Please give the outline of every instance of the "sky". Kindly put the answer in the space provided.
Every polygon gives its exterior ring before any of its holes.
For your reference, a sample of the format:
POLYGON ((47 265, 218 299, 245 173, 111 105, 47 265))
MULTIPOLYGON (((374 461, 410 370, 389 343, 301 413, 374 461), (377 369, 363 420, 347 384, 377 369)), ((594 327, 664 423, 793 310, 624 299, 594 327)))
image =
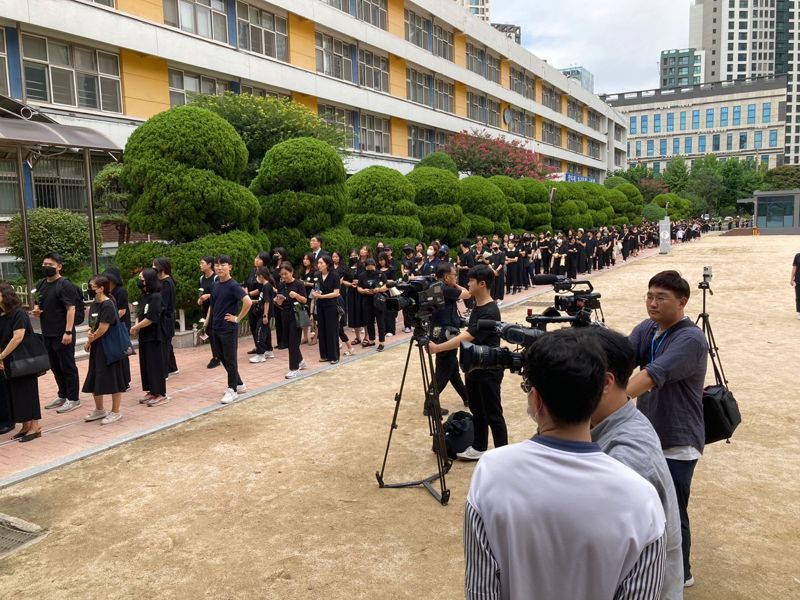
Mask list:
POLYGON ((522 46, 555 67, 583 66, 594 74, 594 91, 598 94, 653 89, 659 85, 658 62, 661 50, 687 47, 689 32, 689 8, 692 0, 558 0, 491 0, 491 22, 516 24, 522 26, 522 46))

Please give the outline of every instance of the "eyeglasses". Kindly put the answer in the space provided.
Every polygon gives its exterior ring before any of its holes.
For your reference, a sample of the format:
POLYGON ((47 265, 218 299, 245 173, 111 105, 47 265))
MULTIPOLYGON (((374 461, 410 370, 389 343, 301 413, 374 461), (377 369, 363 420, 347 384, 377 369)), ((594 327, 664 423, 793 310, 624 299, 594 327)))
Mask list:
POLYGON ((527 394, 529 394, 533 388, 533 384, 524 379, 520 382, 520 386, 523 392, 527 394))
POLYGON ((644 296, 645 301, 649 303, 654 302, 659 304, 671 299, 671 296, 665 295, 663 294, 655 295, 648 293, 644 296))

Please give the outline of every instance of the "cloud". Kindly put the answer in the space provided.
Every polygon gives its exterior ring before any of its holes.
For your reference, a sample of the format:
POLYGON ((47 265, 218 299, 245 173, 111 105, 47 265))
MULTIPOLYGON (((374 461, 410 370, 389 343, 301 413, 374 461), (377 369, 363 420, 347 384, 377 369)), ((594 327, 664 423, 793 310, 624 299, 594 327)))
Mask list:
POLYGON ((583 66, 595 75, 595 93, 609 93, 656 88, 659 84, 658 62, 661 50, 688 47, 690 0, 561 0, 557 3, 543 0, 491 0, 491 18, 493 22, 521 25, 523 34, 522 45, 540 58, 559 68, 578 65, 583 66))

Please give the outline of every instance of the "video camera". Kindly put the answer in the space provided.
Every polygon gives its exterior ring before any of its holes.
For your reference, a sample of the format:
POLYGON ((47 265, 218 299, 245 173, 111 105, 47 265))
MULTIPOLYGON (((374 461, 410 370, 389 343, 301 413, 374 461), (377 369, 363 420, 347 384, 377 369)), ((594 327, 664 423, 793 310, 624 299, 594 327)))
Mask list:
POLYGON ((444 307, 443 283, 432 276, 416 276, 409 279, 405 282, 398 282, 394 288, 396 295, 390 296, 386 301, 387 310, 394 311, 401 311, 407 309, 412 319, 419 322, 427 321, 435 311, 444 307))
MULTIPOLYGON (((524 365, 524 351, 513 351, 508 348, 476 345, 469 342, 462 342, 459 363, 463 372, 467 373, 482 369, 507 369, 514 373, 520 373, 524 365)), ((533 343, 535 339, 544 334, 544 330, 497 321, 480 319, 477 323, 478 330, 496 332, 502 339, 526 350, 533 343)))

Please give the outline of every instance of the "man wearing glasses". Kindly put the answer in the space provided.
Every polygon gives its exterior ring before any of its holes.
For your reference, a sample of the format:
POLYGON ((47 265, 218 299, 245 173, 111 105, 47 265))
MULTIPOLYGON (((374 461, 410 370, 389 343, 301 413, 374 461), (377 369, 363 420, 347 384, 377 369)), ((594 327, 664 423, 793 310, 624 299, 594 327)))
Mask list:
POLYGON ((650 280, 645 300, 649 318, 635 327, 629 338, 636 353, 636 364, 642 369, 631 378, 627 387, 628 396, 638 398, 637 407, 651 422, 660 440, 677 496, 681 525, 684 583, 687 588, 694 584, 690 563, 691 538, 688 507, 693 472, 703 450, 705 437, 702 398, 707 365, 708 347, 704 334, 684 313, 690 294, 689 283, 676 271, 664 271, 657 274, 650 280))

